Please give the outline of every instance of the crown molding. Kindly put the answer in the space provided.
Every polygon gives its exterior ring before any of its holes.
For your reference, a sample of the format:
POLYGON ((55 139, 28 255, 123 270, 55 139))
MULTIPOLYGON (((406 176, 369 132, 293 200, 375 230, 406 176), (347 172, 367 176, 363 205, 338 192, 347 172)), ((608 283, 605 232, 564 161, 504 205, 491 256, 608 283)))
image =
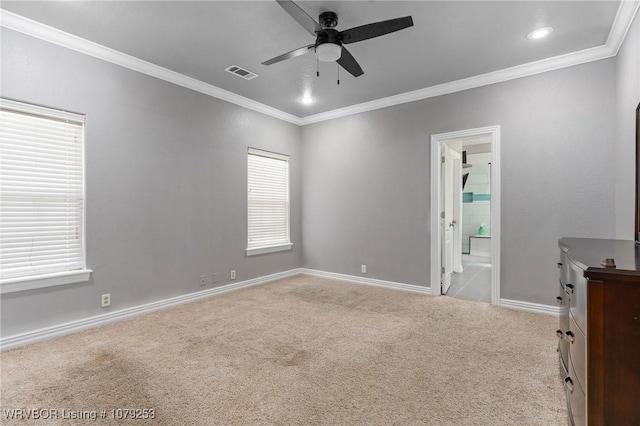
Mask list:
POLYGON ((607 40, 606 44, 525 64, 425 88, 338 109, 301 118, 301 125, 305 125, 388 107, 401 104, 462 91, 520 78, 616 56, 640 6, 640 0, 622 0, 607 40))
POLYGON ((590 62, 616 56, 640 6, 640 0, 622 0, 607 40, 606 44, 591 48, 492 72, 396 95, 304 117, 299 117, 220 88, 118 51, 81 38, 5 10, 0 10, 0 25, 7 28, 110 62, 243 107, 285 121, 301 126, 424 99, 458 92, 590 62))
POLYGON ((449 94, 480 87, 568 67, 611 57, 610 50, 605 45, 521 65, 475 76, 392 96, 375 100, 306 117, 301 119, 301 125, 306 125, 359 113, 375 110, 401 104, 449 94))
POLYGON ((606 45, 611 51, 613 56, 617 55, 631 26, 636 15, 640 9, 640 0, 622 0, 607 40, 606 45))
POLYGON ((101 45, 76 36, 5 10, 0 10, 0 26, 8 28, 57 45, 148 75, 249 109, 293 124, 300 125, 300 118, 296 116, 193 78, 101 45))

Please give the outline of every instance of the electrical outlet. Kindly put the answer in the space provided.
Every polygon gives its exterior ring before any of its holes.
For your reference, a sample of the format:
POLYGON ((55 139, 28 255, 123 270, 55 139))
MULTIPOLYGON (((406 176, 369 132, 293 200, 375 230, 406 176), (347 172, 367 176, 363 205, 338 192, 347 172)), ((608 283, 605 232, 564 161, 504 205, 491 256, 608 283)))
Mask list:
POLYGON ((106 307, 110 306, 110 294, 102 294, 101 299, 101 307, 106 307))
POLYGON ((216 272, 215 271, 212 275, 212 283, 218 283, 218 273, 216 272))
POLYGON ((366 269, 366 265, 362 264, 364 265, 361 265, 361 273, 365 274, 367 272, 366 269))
POLYGON ((236 278, 236 272, 235 270, 231 270, 230 276, 231 280, 235 280, 236 278))
POLYGON ((199 282, 200 286, 206 286, 207 282, 207 276, 205 275, 201 275, 199 279, 199 282))

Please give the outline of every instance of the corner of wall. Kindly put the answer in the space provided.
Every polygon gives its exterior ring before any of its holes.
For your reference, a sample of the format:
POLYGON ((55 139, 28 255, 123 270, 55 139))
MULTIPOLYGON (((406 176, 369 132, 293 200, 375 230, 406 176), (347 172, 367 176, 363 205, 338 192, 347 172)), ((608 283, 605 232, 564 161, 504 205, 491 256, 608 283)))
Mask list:
POLYGON ((640 101, 640 41, 640 19, 637 12, 634 20, 629 28, 624 41, 615 59, 616 87, 616 122, 614 126, 614 135, 616 156, 615 179, 615 237, 619 239, 633 239, 635 212, 635 116, 635 111, 640 101))

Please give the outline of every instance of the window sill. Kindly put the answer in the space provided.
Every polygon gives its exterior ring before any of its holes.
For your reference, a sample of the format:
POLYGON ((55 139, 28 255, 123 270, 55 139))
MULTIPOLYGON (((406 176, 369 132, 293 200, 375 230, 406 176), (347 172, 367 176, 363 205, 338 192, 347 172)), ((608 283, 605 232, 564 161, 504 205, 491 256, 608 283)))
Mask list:
POLYGON ((66 272, 47 274, 36 276, 22 277, 4 280, 0 281, 0 294, 10 293, 48 287, 50 287, 88 281, 93 270, 86 269, 81 270, 71 271, 66 272))
POLYGON ((284 251, 288 251, 292 249, 292 243, 283 244, 275 246, 261 247, 256 248, 246 249, 246 255, 249 256, 264 254, 268 253, 284 251))

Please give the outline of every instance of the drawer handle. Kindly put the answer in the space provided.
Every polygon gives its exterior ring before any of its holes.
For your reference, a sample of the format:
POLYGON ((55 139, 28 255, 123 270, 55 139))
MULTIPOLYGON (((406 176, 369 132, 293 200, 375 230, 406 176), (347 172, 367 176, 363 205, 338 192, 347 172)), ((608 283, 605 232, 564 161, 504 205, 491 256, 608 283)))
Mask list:
POLYGON ((562 297, 558 297, 556 298, 557 302, 558 305, 562 305, 563 302, 563 298, 562 297))
POLYGON ((574 340, 575 336, 571 331, 567 331, 566 333, 565 331, 566 338, 570 343, 574 343, 574 340))
POLYGON ((556 332, 557 337, 560 339, 564 338, 563 337, 563 333, 562 330, 559 330, 559 328, 556 332))
POLYGON ((566 284, 566 288, 565 292, 570 295, 574 293, 574 285, 572 284, 566 284))
POLYGON ((573 393, 574 389, 573 381, 572 381, 570 377, 566 377, 564 380, 564 385, 567 390, 571 393, 573 393))
POLYGON ((557 265, 558 268, 561 268, 563 265, 563 263, 558 262, 557 265))

